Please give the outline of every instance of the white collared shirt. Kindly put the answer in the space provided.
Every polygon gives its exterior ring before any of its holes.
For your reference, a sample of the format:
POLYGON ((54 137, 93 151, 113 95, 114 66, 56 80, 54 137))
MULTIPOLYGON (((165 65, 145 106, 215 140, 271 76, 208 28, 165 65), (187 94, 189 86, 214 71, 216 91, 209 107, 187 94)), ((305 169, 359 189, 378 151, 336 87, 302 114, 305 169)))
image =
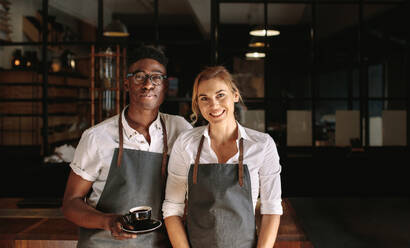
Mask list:
MULTIPOLYGON (((119 115, 116 115, 88 129, 84 132, 76 149, 73 161, 70 166, 75 173, 88 181, 94 182, 92 186, 92 192, 90 196, 87 200, 88 204, 95 207, 99 199, 104 188, 112 160, 115 148, 119 147, 118 124, 119 115)), ((163 153, 163 141, 162 126, 160 120, 160 116, 164 119, 167 132, 169 154, 176 139, 181 132, 192 127, 183 117, 161 113, 159 113, 156 120, 149 126, 149 132, 152 143, 148 143, 144 136, 129 126, 124 116, 125 108, 122 113, 122 118, 124 141, 124 148, 153 152, 159 153, 163 153)))
MULTIPOLYGON (((279 163, 279 156, 273 139, 267 134, 243 127, 238 122, 238 134, 237 147, 240 138, 243 138, 243 163, 247 164, 250 174, 252 193, 252 199, 254 210, 259 194, 261 203, 261 214, 283 214, 281 202, 281 184, 280 177, 281 167, 279 163)), ((199 163, 203 164, 212 163, 218 163, 218 159, 214 151, 212 150, 208 130, 208 126, 204 126, 184 131, 175 142, 171 154, 168 166, 168 175, 165 199, 162 210, 164 218, 171 216, 183 216, 184 210, 184 203, 188 187, 188 175, 191 164, 194 164, 201 136, 204 135, 205 137, 200 157, 199 163)), ((238 164, 239 152, 239 147, 238 152, 225 163, 238 164)))

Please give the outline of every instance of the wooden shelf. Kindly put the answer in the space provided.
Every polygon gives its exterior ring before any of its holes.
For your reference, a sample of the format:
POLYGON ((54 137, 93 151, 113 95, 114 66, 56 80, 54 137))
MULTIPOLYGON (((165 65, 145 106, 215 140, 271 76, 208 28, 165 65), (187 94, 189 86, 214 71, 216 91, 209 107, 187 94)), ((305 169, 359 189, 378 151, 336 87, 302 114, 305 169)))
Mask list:
MULTIPOLYGON (((41 145, 43 142, 42 138, 43 114, 43 91, 42 74, 32 71, 10 70, 0 71, 0 96, 1 100, 0 109, 0 145, 41 145)), ((88 117, 87 113, 90 101, 89 94, 89 79, 82 77, 72 77, 62 73, 48 75, 48 81, 51 87, 48 87, 48 130, 51 130, 48 140, 50 144, 80 139, 82 130, 69 131, 69 126, 74 126, 88 117), (64 125, 63 129, 60 127, 64 125)))

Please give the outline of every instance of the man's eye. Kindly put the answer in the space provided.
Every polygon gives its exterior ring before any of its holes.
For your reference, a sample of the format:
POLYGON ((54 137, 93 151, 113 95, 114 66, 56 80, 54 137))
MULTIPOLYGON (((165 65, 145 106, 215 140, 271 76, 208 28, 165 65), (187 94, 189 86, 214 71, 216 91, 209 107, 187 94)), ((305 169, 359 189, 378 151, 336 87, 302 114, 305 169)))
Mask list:
POLYGON ((159 81, 162 80, 162 76, 160 75, 152 75, 152 79, 155 81, 159 81))
POLYGON ((141 80, 145 79, 145 75, 140 74, 136 74, 135 77, 136 80, 141 80))

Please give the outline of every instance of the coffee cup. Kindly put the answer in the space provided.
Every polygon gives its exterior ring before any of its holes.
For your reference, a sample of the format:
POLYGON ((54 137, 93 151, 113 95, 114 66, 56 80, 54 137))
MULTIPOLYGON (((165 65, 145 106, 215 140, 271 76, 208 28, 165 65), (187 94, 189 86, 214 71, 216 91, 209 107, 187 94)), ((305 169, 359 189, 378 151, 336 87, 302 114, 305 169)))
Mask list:
POLYGON ((144 222, 151 219, 151 214, 152 208, 148 206, 140 206, 132 208, 129 211, 129 213, 124 215, 124 218, 129 225, 134 225, 139 223, 144 222))

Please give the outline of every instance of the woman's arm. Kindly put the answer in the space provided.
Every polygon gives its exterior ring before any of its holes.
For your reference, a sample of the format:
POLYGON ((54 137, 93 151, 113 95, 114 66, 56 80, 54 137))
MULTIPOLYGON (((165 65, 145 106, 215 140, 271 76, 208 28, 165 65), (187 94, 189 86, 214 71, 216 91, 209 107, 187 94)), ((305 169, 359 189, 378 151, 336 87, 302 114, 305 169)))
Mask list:
POLYGON ((258 239, 258 248, 263 247, 267 247, 272 248, 275 242, 277 235, 280 222, 280 216, 283 212, 281 201, 281 182, 280 177, 281 167, 279 161, 279 156, 273 139, 269 136, 267 136, 267 141, 265 144, 263 164, 259 171, 260 195, 261 205, 261 209, 260 209, 262 217, 260 231, 258 239))
POLYGON ((169 217, 168 217, 164 220, 166 227, 172 246, 172 247, 177 248, 182 248, 189 247, 188 239, 186 233, 181 217, 177 216, 171 216, 169 217))
POLYGON ((271 248, 274 246, 276 239, 279 226, 280 222, 280 215, 274 214, 264 214, 266 215, 262 215, 261 226, 258 238, 258 242, 257 247, 260 248, 271 248))
POLYGON ((190 160, 185 149, 187 147, 183 144, 181 134, 175 142, 173 146, 168 165, 168 174, 165 195, 165 199, 162 207, 165 225, 172 245, 174 247, 189 247, 187 235, 182 221, 182 217, 184 214, 185 203, 187 188, 188 173, 190 164, 190 160))

